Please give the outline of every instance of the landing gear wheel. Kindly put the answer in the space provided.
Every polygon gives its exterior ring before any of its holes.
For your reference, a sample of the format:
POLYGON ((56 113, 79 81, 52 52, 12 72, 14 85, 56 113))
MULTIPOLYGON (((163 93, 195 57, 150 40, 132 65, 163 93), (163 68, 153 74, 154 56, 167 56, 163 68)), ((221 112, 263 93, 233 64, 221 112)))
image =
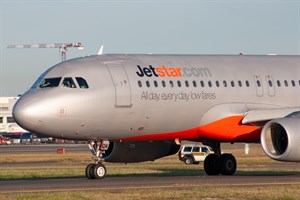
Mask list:
POLYGON ((92 158, 95 164, 88 164, 85 170, 86 177, 89 179, 103 179, 106 174, 106 169, 104 165, 101 163, 105 160, 102 157, 103 154, 105 150, 107 150, 109 143, 110 142, 101 140, 100 141, 94 140, 90 140, 88 146, 92 154, 92 158))
POLYGON ((100 163, 98 164, 97 164, 94 166, 92 172, 93 170, 93 174, 95 178, 96 179, 100 179, 104 178, 104 177, 106 174, 106 169, 104 165, 100 163))
POLYGON ((184 161, 184 163, 188 165, 193 164, 193 159, 190 157, 185 157, 183 161, 184 161))
POLYGON ((95 179, 95 178, 93 171, 93 166, 94 168, 95 164, 88 164, 85 170, 86 177, 89 179, 95 179))
POLYGON ((207 175, 219 175, 220 173, 219 167, 218 164, 218 160, 219 156, 215 154, 211 154, 207 156, 204 161, 204 169, 207 175))
POLYGON ((223 175, 232 175, 236 172, 237 164, 235 157, 231 154, 222 154, 219 158, 219 159, 220 173, 223 175))

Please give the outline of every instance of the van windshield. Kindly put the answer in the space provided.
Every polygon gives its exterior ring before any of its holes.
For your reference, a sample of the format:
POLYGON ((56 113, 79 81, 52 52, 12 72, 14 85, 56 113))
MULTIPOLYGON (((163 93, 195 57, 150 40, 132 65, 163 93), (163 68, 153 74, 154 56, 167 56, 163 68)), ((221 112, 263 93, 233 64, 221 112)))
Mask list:
POLYGON ((56 87, 59 86, 60 80, 61 82, 61 77, 56 77, 58 78, 47 78, 43 79, 43 80, 40 85, 39 87, 42 88, 52 87, 56 87))

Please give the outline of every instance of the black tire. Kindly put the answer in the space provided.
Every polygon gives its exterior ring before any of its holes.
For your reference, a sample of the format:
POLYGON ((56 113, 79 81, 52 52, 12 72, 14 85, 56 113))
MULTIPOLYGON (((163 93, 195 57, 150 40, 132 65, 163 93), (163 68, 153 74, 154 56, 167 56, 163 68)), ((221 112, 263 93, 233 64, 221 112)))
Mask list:
POLYGON ((106 169, 104 165, 100 163, 98 164, 96 164, 93 168, 93 174, 96 180, 97 179, 101 179, 105 177, 106 173, 106 169))
POLYGON ((95 179, 93 171, 93 166, 94 168, 95 164, 91 164, 93 163, 87 165, 85 170, 85 174, 88 179, 95 179))
POLYGON ((219 163, 220 173, 223 175, 232 175, 236 172, 237 164, 235 157, 231 154, 223 154, 220 156, 219 163))
POLYGON ((219 175, 220 173, 218 162, 219 158, 219 156, 215 154, 211 154, 207 156, 204 161, 204 169, 207 175, 219 175))
POLYGON ((194 162, 194 160, 190 157, 184 157, 183 162, 188 165, 195 163, 194 162))

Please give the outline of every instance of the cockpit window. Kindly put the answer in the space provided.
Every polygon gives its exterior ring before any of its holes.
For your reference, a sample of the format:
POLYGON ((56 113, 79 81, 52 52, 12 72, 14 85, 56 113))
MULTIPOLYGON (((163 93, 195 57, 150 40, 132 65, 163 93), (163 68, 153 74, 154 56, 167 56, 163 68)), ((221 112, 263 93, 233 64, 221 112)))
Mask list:
POLYGON ((38 87, 43 79, 43 77, 39 77, 32 86, 31 89, 34 89, 38 87))
POLYGON ((61 80, 61 77, 56 77, 58 78, 47 78, 43 79, 43 80, 40 85, 39 87, 42 88, 53 87, 57 87, 59 84, 61 80))
POLYGON ((41 74, 38 78, 34 83, 31 88, 32 89, 33 89, 37 88, 40 84, 41 82, 44 78, 48 72, 48 70, 49 72, 51 68, 47 70, 42 74, 41 74))
POLYGON ((76 88, 76 86, 72 78, 71 77, 68 77, 64 78, 64 79, 62 83, 62 86, 65 87, 72 88, 76 88))
POLYGON ((81 77, 76 77, 77 82, 80 88, 85 88, 85 89, 89 88, 89 87, 85 79, 81 77))

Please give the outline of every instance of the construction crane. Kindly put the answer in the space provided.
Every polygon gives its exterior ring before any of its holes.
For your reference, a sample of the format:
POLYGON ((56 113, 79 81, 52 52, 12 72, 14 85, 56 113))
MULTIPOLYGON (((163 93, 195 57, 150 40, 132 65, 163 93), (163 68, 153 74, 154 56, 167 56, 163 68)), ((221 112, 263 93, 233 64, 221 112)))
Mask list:
POLYGON ((48 44, 44 44, 26 45, 8 45, 7 48, 58 48, 59 50, 59 52, 60 58, 62 62, 66 60, 67 47, 68 48, 73 48, 84 49, 84 45, 83 47, 82 43, 78 42, 79 43, 60 43, 48 44))

